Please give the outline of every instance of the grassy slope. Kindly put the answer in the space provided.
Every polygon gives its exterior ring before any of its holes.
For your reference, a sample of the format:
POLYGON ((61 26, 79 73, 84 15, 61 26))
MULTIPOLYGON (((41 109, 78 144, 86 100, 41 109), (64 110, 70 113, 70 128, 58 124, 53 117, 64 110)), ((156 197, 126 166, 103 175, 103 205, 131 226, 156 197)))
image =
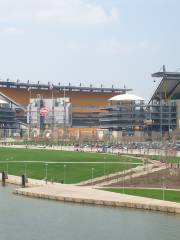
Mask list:
MULTIPOLYGON (((151 198, 158 199, 162 200, 163 198, 163 191, 160 189, 145 189, 125 188, 124 192, 125 194, 139 196, 151 198)), ((164 193, 165 200, 170 201, 176 202, 180 202, 180 191, 168 190, 164 190, 165 195, 164 193)), ((123 193, 123 189, 122 188, 114 189, 110 188, 112 189, 103 189, 105 190, 114 192, 119 193, 123 193)))
MULTIPOLYGON (((43 179, 45 176, 45 167, 44 162, 48 161, 49 162, 79 162, 79 164, 66 163, 65 174, 65 179, 66 183, 76 183, 81 181, 86 180, 91 178, 91 169, 94 168, 94 177, 100 176, 104 175, 104 165, 106 174, 122 170, 133 166, 124 164, 119 164, 119 162, 127 161, 128 162, 141 162, 140 160, 128 157, 122 156, 118 156, 107 154, 106 155, 102 154, 78 152, 73 152, 59 151, 40 149, 36 150, 24 149, 0 148, 0 171, 7 169, 7 164, 2 162, 7 159, 10 161, 40 161, 43 163, 8 163, 8 173, 16 175, 21 175, 25 172, 25 168, 27 169, 27 173, 28 177, 39 179, 43 179), (97 162, 113 162, 117 162, 117 164, 105 163, 101 164, 97 162), (85 162, 92 162, 92 164, 82 164, 85 162)), ((59 181, 64 179, 64 163, 60 164, 48 164, 48 179, 53 178, 54 181, 59 181)))

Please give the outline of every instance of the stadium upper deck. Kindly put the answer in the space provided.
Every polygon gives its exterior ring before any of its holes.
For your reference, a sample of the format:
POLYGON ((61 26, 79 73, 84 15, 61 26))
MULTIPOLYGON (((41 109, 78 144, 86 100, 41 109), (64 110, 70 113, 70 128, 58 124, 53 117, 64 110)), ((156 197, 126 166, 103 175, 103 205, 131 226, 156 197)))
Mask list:
POLYGON ((178 72, 167 72, 165 68, 165 66, 163 66, 163 71, 161 72, 157 72, 153 74, 152 75, 153 78, 160 78, 161 80, 152 97, 150 101, 151 102, 154 100, 158 101, 163 100, 175 100, 180 99, 180 73, 178 72))
POLYGON ((113 96, 122 93, 126 93, 124 92, 129 91, 132 89, 120 88, 114 88, 113 86, 110 88, 105 88, 101 86, 100 88, 89 86, 91 87, 73 86, 69 85, 65 86, 60 85, 51 85, 50 83, 46 84, 41 84, 38 82, 37 84, 33 84, 28 81, 27 83, 13 82, 8 80, 6 81, 0 81, 0 91, 17 102, 24 106, 27 106, 30 98, 36 98, 38 94, 45 98, 54 98, 61 97, 65 96, 70 98, 73 106, 77 107, 80 106, 86 107, 87 106, 97 107, 106 105, 109 98, 113 96))

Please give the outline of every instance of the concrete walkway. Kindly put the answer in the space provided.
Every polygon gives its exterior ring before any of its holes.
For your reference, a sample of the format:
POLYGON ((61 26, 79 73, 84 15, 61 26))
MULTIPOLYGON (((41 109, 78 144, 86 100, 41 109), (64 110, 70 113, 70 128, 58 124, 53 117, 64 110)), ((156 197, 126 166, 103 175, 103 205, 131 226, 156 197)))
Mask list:
POLYGON ((180 213, 180 203, 159 200, 148 198, 133 196, 105 191, 88 187, 82 187, 71 185, 61 184, 55 185, 47 185, 42 187, 20 188, 17 189, 13 192, 16 194, 32 197, 61 201, 78 203, 89 204, 117 207, 124 207, 141 209, 159 211, 173 213, 180 213))
MULTIPOLYGON (((14 191, 15 194, 24 195, 24 196, 61 201, 78 203, 100 205, 105 206, 134 208, 141 209, 158 211, 176 213, 180 213, 180 203, 178 203, 147 198, 116 193, 105 191, 98 189, 90 187, 84 187, 67 184, 63 184, 47 182, 47 183, 43 180, 28 179, 28 187, 24 188, 16 188, 14 191)), ((9 175, 7 181, 9 183, 20 185, 21 183, 21 178, 17 176, 9 175)))

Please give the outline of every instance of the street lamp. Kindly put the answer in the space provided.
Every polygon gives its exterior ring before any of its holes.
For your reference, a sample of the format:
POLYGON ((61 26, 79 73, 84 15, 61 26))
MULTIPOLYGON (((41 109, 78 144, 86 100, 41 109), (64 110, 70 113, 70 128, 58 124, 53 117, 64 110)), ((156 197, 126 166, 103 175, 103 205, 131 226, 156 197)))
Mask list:
POLYGON ((94 172, 94 168, 91 168, 91 185, 93 185, 94 172))
POLYGON ((165 184, 164 186, 165 177, 162 177, 162 189, 163 197, 162 195, 163 199, 164 201, 165 199, 165 184))
POLYGON ((6 162, 7 160, 6 165, 6 171, 8 175, 9 166, 8 165, 8 161, 9 159, 7 157, 6 162))
POLYGON ((105 167, 105 163, 106 157, 104 157, 104 177, 105 175, 105 169, 106 171, 105 167))
POLYGON ((123 159, 123 180, 122 178, 123 182, 123 194, 125 191, 125 168, 124 157, 123 159))
POLYGON ((24 175, 27 176, 27 163, 25 163, 24 168, 24 175))
POLYGON ((64 184, 66 180, 66 165, 64 163, 64 184))
POLYGON ((45 163, 45 178, 47 184, 48 174, 48 163, 45 163))
POLYGON ((123 193, 125 193, 125 170, 123 168, 123 193))

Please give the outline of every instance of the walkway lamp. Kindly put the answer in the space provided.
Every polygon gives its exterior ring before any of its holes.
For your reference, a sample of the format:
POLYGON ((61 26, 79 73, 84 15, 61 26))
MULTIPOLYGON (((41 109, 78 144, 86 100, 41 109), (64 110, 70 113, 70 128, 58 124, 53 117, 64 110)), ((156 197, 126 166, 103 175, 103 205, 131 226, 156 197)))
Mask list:
POLYGON ((66 165, 64 163, 64 174, 63 172, 64 176, 64 184, 66 181, 66 165))
POLYGON ((45 163, 45 179, 47 182, 48 178, 48 163, 45 163))
POLYGON ((9 167, 8 163, 9 159, 7 157, 6 162, 6 173, 8 174, 9 167))
POLYGON ((24 166, 24 174, 26 178, 27 175, 27 163, 25 163, 24 166))
POLYGON ((106 173, 105 164, 106 157, 104 157, 104 177, 106 173))
POLYGON ((94 172, 94 168, 91 168, 91 185, 93 185, 94 172))
POLYGON ((162 197, 164 202, 165 198, 165 184, 164 186, 165 181, 165 177, 162 177, 162 192, 163 196, 162 197))

